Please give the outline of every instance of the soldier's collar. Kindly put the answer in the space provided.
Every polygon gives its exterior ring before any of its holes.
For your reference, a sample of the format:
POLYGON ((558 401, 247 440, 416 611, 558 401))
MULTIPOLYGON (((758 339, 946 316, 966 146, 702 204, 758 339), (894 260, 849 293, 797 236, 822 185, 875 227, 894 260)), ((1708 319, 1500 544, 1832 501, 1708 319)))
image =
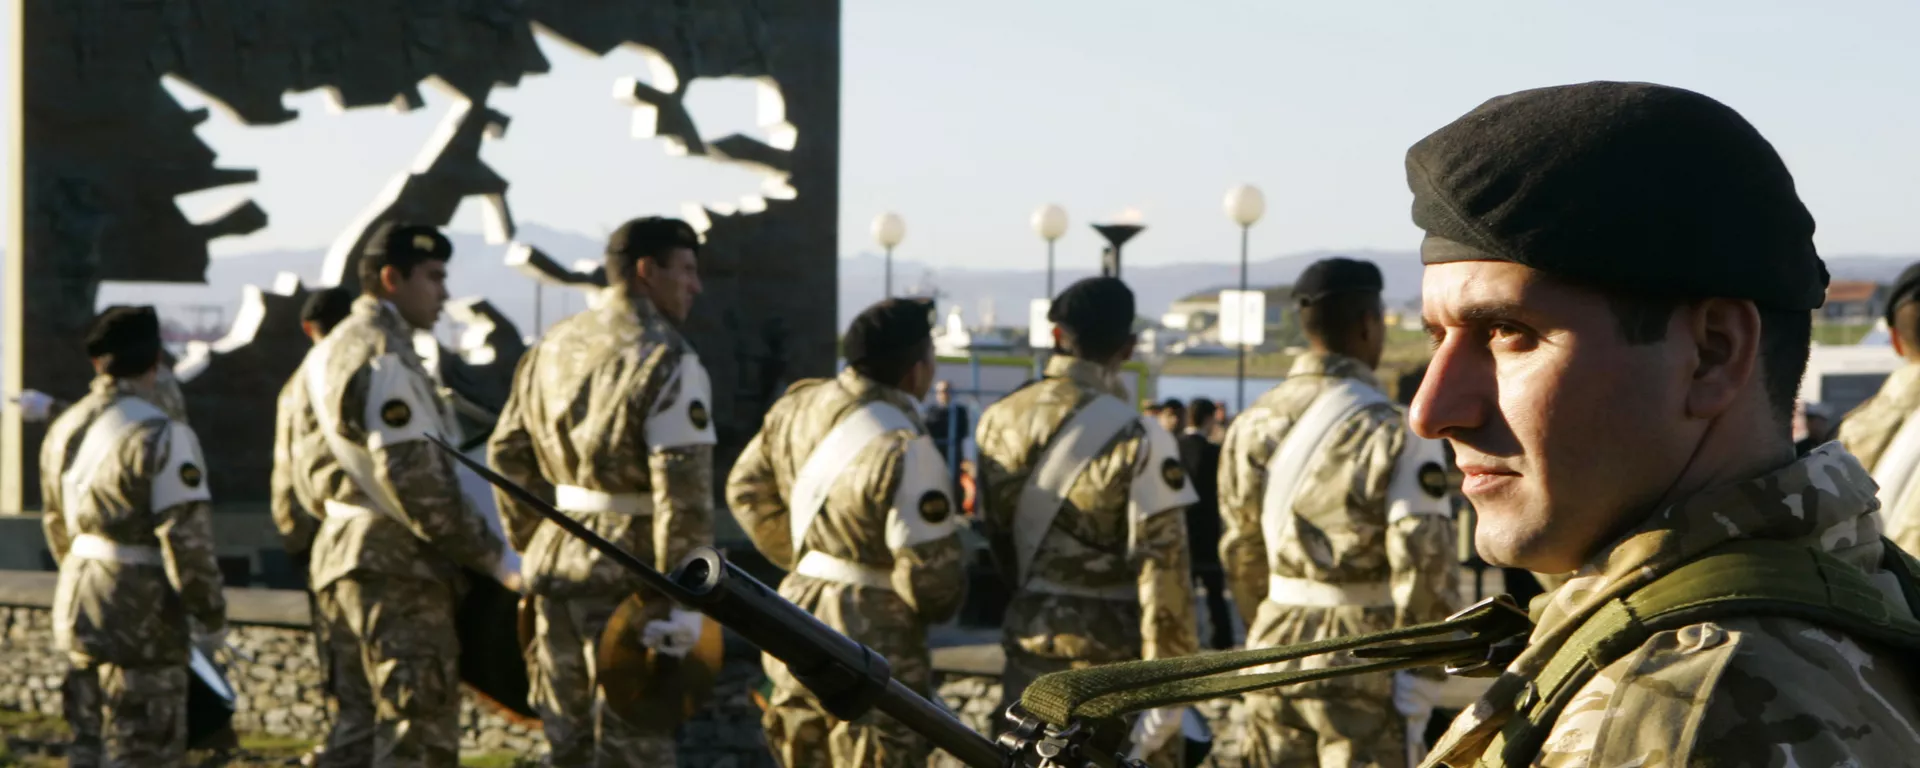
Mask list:
POLYGON ((1126 400, 1125 389, 1118 376, 1118 369, 1062 354, 1055 354, 1046 364, 1044 375, 1049 378, 1063 378, 1083 387, 1091 388, 1126 400))
POLYGON ((1295 358, 1289 370, 1288 377, 1315 376, 1324 376, 1353 379, 1375 389, 1380 388, 1376 375, 1370 368, 1357 359, 1331 352, 1326 353, 1309 351, 1295 358))

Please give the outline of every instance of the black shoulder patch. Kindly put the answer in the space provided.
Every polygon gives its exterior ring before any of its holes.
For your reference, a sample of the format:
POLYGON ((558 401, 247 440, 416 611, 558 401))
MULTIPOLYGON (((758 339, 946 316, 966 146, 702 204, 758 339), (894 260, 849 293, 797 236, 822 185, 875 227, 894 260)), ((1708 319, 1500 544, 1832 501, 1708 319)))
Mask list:
POLYGON ((190 462, 185 462, 180 466, 179 477, 182 483, 188 488, 198 488, 203 480, 203 473, 196 465, 190 462))
POLYGON ((1423 491, 1436 499, 1444 497, 1448 484, 1447 472, 1437 462, 1427 462, 1419 468, 1417 478, 1419 484, 1423 491))
POLYGON ((923 520, 931 524, 938 524, 948 519, 952 512, 952 505, 946 494, 938 490, 929 490, 919 499, 918 510, 923 520))
POLYGON ((405 426, 410 422, 412 415, 410 406, 404 400, 398 399, 392 399, 383 405, 380 413, 383 422, 390 428, 400 428, 405 426))
POLYGON ((1177 458, 1169 457, 1161 464, 1160 473, 1165 483, 1175 491, 1183 490, 1187 482, 1187 478, 1185 469, 1177 458))
POLYGON ((704 403, 699 400, 693 400, 688 407, 688 415, 695 429, 703 430, 707 428, 710 420, 710 416, 704 403))

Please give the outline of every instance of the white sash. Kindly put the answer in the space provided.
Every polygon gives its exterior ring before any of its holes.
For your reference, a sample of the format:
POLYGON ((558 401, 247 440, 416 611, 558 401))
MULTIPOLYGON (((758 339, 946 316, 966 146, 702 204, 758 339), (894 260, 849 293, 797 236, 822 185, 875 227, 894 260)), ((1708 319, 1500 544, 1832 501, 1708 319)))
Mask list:
POLYGON ((1920 463, 1920 413, 1909 415, 1875 464, 1870 473, 1879 487, 1877 493, 1883 518, 1901 509, 1911 491, 1914 470, 1920 463))
POLYGON ((875 400, 846 415, 810 453, 794 482, 790 495, 789 511, 792 549, 798 552, 812 523, 816 519, 835 480, 872 441, 889 432, 913 428, 913 420, 899 408, 883 401, 875 400))
POLYGON ((98 468, 104 465, 124 438, 142 423, 168 417, 158 407, 138 397, 122 396, 106 409, 89 425, 71 464, 62 475, 63 494, 66 498, 62 506, 70 534, 78 534, 78 528, 75 516, 78 501, 86 490, 90 489, 98 468))
POLYGON ((1262 504, 1261 524, 1270 554, 1278 549, 1273 545, 1289 535, 1293 506, 1310 463, 1314 462, 1335 427, 1362 409, 1388 400, 1385 394, 1356 380, 1342 379, 1321 393, 1294 424, 1267 464, 1267 482, 1262 504))
POLYGON ((1065 501, 1066 494, 1095 458, 1127 426, 1141 418, 1133 407, 1115 397, 1101 394, 1072 416, 1058 432, 1039 460, 1019 497, 1012 526, 1017 562, 1016 577, 1023 586, 1031 576, 1031 567, 1044 538, 1065 501))

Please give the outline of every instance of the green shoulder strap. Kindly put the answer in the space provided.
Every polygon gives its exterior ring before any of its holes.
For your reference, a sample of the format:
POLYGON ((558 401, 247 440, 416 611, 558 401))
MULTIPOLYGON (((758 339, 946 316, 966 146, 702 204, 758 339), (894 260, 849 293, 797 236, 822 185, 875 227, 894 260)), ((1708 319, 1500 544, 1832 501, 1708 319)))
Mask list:
POLYGON ((1889 646, 1920 652, 1920 581, 1920 564, 1889 541, 1881 566, 1899 581, 1909 611, 1897 614, 1864 572, 1814 548, 1788 542, 1748 540, 1721 546, 1630 594, 1606 603, 1581 625, 1519 696, 1514 717, 1483 753, 1484 766, 1531 766, 1562 709, 1603 668, 1639 647, 1654 634, 1700 622, 1759 616, 1795 618, 1889 646))

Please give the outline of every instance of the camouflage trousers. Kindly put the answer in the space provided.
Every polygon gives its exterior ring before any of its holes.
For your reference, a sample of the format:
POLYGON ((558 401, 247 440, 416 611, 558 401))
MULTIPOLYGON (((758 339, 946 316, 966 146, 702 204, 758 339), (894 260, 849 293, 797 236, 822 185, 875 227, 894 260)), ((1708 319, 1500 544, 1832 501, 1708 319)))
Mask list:
POLYGON ((376 709, 373 694, 362 658, 360 644, 349 626, 319 610, 316 600, 314 622, 319 648, 326 674, 326 689, 332 710, 331 728, 321 748, 316 751, 313 764, 319 768, 355 768, 372 763, 376 734, 376 709))
POLYGON ((527 649, 531 704, 540 714, 551 750, 549 762, 557 767, 590 766, 605 767, 624 766, 670 768, 676 764, 676 739, 672 730, 651 729, 625 721, 608 708, 597 683, 596 670, 600 635, 626 596, 582 596, 557 598, 538 594, 532 598, 536 617, 536 636, 527 649))
POLYGON ((933 750, 930 743, 889 716, 871 712, 854 721, 842 721, 832 718, 800 686, 776 684, 771 701, 762 719, 768 745, 778 763, 786 768, 839 768, 843 766, 890 768, 920 768, 927 764, 933 750))
POLYGON ((63 685, 64 711, 74 736, 69 755, 70 766, 107 768, 184 765, 186 748, 188 674, 185 665, 131 668, 76 657, 63 685))
POLYGON ((408 766, 458 766, 459 739, 459 642, 455 631, 454 600, 449 585, 427 580, 373 576, 340 578, 320 591, 318 599, 337 656, 358 657, 358 680, 347 680, 351 667, 336 669, 337 689, 364 690, 373 702, 372 764, 381 768, 408 766))
MULTIPOLYGON (((1045 674, 1094 666, 1091 662, 1037 656, 1008 644, 1005 648, 1006 658, 1001 701, 995 715, 994 730, 996 735, 1005 730, 1008 725, 1001 715, 1011 706, 1019 702, 1021 695, 1034 680, 1045 674)), ((1177 735, 1159 749, 1145 756, 1145 761, 1150 768, 1183 768, 1184 740, 1177 735)), ((1265 765, 1258 762, 1249 762, 1248 765, 1265 765)))
POLYGON ((1281 768, 1349 767, 1410 768, 1407 764, 1406 722, 1390 702, 1362 695, 1317 698, 1276 696, 1269 694, 1246 694, 1245 699, 1248 713, 1245 764, 1281 768))

